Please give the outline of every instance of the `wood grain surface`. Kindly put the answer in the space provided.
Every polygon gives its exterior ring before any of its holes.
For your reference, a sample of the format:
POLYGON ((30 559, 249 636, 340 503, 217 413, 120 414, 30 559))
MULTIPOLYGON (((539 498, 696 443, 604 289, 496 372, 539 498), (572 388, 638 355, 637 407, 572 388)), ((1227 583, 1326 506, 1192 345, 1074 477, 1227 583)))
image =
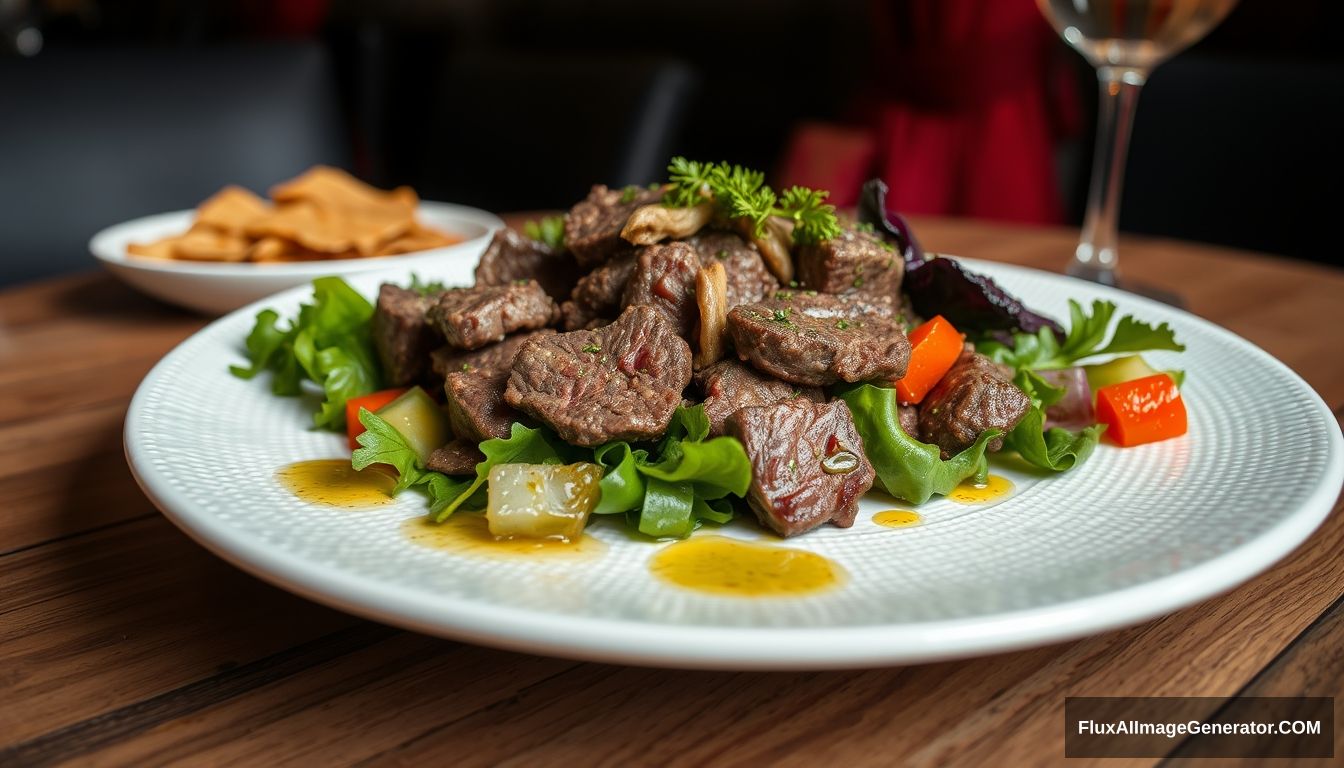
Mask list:
MULTIPOLYGON (((1063 762, 1063 703, 1069 695, 1339 695, 1344 692, 1344 517, 1336 511, 1309 541, 1278 565, 1226 595, 1138 626, 1066 643, 985 658, 901 668, 809 673, 684 672, 575 662, 487 649, 383 627, 306 602, 237 571, 197 546, 159 515, 136 487, 124 462, 120 432, 130 395, 152 364, 206 321, 135 294, 103 274, 87 273, 0 291, 0 663, 0 765, 314 764, 855 765, 1048 765, 1063 762)), ((1344 272, 1269 256, 1172 241, 1126 238, 1121 253, 1127 277, 1179 295, 1189 310, 1251 339, 1299 372, 1340 416, 1344 411, 1344 272)), ((916 228, 928 249, 1058 270, 1076 242, 1073 231, 918 218, 916 228)), ((1198 746, 1175 739, 1167 762, 1180 762, 1198 746)), ((1153 765, 1148 759, 1093 761, 1105 765, 1153 765)))

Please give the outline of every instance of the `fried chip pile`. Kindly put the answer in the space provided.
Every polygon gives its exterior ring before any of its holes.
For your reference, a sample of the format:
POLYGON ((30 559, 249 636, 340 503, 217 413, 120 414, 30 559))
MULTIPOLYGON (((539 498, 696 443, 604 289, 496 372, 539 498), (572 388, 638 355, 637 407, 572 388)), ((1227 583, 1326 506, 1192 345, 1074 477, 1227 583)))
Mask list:
POLYGON ((128 254, 149 259, 172 259, 205 262, 286 262, 390 256, 440 247, 460 242, 461 238, 422 226, 414 217, 419 198, 408 186, 385 192, 365 184, 340 169, 317 165, 297 177, 272 187, 269 202, 238 186, 227 186, 197 207, 195 220, 188 232, 149 243, 130 243, 128 254))

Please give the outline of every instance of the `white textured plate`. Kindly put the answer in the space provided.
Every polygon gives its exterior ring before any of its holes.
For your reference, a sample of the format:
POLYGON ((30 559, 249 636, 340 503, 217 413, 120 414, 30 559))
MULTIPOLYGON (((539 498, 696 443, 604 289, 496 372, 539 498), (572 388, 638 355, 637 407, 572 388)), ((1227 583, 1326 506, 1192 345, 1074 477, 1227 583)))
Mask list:
MULTIPOLYGON (((838 561, 850 576, 843 588, 811 597, 752 599, 708 596, 664 585, 648 573, 648 560, 662 545, 632 541, 614 527, 594 527, 608 547, 603 557, 583 562, 474 559, 416 545, 403 537, 400 522, 423 513, 423 498, 410 492, 392 505, 359 512, 302 504, 272 479, 276 468, 299 460, 346 455, 343 436, 309 430, 313 402, 273 397, 265 380, 241 381, 228 374, 258 308, 272 305, 287 313, 309 295, 306 289, 291 290, 218 320, 173 351, 149 373, 132 402, 124 430, 128 459, 144 491, 177 525, 223 558, 286 589, 349 612, 428 633, 544 654, 663 666, 741 668, 823 668, 919 662, 1043 644, 1127 625, 1197 602, 1241 583, 1295 549, 1327 516, 1344 482, 1344 451, 1337 422, 1319 397, 1294 373, 1249 342, 1187 313, 1119 291, 1022 268, 972 262, 1039 310, 1066 317, 1066 299, 1105 298, 1151 322, 1169 321, 1189 348, 1183 355, 1153 354, 1155 366, 1186 368, 1190 431, 1184 438, 1126 450, 1102 444, 1087 465, 1046 479, 996 468, 1017 482, 1016 494, 988 508, 935 500, 921 507, 923 526, 891 530, 871 523, 872 513, 890 504, 868 497, 853 529, 823 528, 786 543, 838 561)), ((371 296, 378 280, 364 275, 351 282, 371 296)), ((757 537, 749 525, 732 525, 726 535, 757 537)), ((470 281, 464 263, 454 276, 470 281)))
POLYGON ((313 278, 329 274, 350 275, 368 272, 415 273, 425 279, 443 279, 459 267, 453 261, 473 267, 488 244, 493 231, 504 225, 496 215, 479 209, 439 202, 421 202, 416 213, 420 223, 462 237, 461 242, 445 247, 386 257, 258 264, 250 263, 214 263, 138 258, 127 254, 129 243, 144 243, 185 232, 194 220, 194 209, 154 215, 118 224, 100 231, 89 242, 90 251, 117 277, 140 291, 162 300, 208 314, 222 314, 285 289, 310 283, 313 278))

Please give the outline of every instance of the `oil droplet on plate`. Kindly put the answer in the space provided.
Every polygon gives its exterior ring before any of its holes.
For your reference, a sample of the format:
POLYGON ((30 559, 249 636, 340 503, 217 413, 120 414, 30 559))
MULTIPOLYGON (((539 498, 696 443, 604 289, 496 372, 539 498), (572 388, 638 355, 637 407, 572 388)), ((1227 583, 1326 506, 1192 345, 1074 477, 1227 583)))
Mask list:
POLYGON ((895 528, 913 527, 921 523, 922 519, 921 515, 913 510, 901 509, 890 509, 876 513, 872 518, 873 522, 884 527, 895 528))
POLYGON ((571 560, 595 558, 606 551, 606 543, 585 533, 575 541, 567 542, 556 539, 517 538, 499 541, 490 532, 484 514, 457 513, 442 523, 435 523, 427 517, 410 518, 403 522, 402 529, 409 540, 421 546, 468 556, 519 559, 571 560))
POLYGON ((1011 493, 1015 487, 1012 481, 999 475, 989 474, 983 484, 976 484, 969 480, 964 481, 959 485, 946 497, 950 500, 962 504, 972 505, 983 504, 999 499, 1011 493))
POLYGON ((348 508, 363 508, 389 504, 393 501, 391 493, 396 481, 387 472, 375 467, 359 471, 353 469, 349 459, 322 459, 299 462, 285 466, 276 471, 276 479, 302 501, 328 506, 348 508))
POLYGON ((664 547, 650 561, 650 570, 657 578, 680 587, 714 594, 741 597, 788 597, 809 595, 837 587, 843 582, 845 573, 839 565, 820 555, 807 551, 716 536, 699 536, 664 547))

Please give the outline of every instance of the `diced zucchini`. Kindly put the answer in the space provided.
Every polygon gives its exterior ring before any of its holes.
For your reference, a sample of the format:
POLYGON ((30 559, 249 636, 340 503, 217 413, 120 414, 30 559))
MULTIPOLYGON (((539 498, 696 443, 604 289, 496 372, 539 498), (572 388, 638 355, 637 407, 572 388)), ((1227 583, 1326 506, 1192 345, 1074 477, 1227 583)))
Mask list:
POLYGON ((603 474, 603 468, 593 463, 576 463, 571 465, 500 464, 492 467, 489 477, 486 517, 491 534, 501 539, 522 537, 571 541, 581 535, 589 515, 600 498, 599 483, 603 474))
POLYGON ((1101 387, 1134 380, 1161 373, 1166 373, 1180 386, 1184 377, 1184 372, 1178 370, 1160 371, 1152 367, 1138 354, 1118 358, 1104 363, 1083 366, 1086 371, 1089 385, 1094 392, 1101 387))
POLYGON ((433 399, 421 387, 413 387, 394 400, 376 411, 377 415, 386 421, 402 435, 420 458, 422 465, 427 462, 433 451, 450 441, 451 433, 447 416, 433 399))

